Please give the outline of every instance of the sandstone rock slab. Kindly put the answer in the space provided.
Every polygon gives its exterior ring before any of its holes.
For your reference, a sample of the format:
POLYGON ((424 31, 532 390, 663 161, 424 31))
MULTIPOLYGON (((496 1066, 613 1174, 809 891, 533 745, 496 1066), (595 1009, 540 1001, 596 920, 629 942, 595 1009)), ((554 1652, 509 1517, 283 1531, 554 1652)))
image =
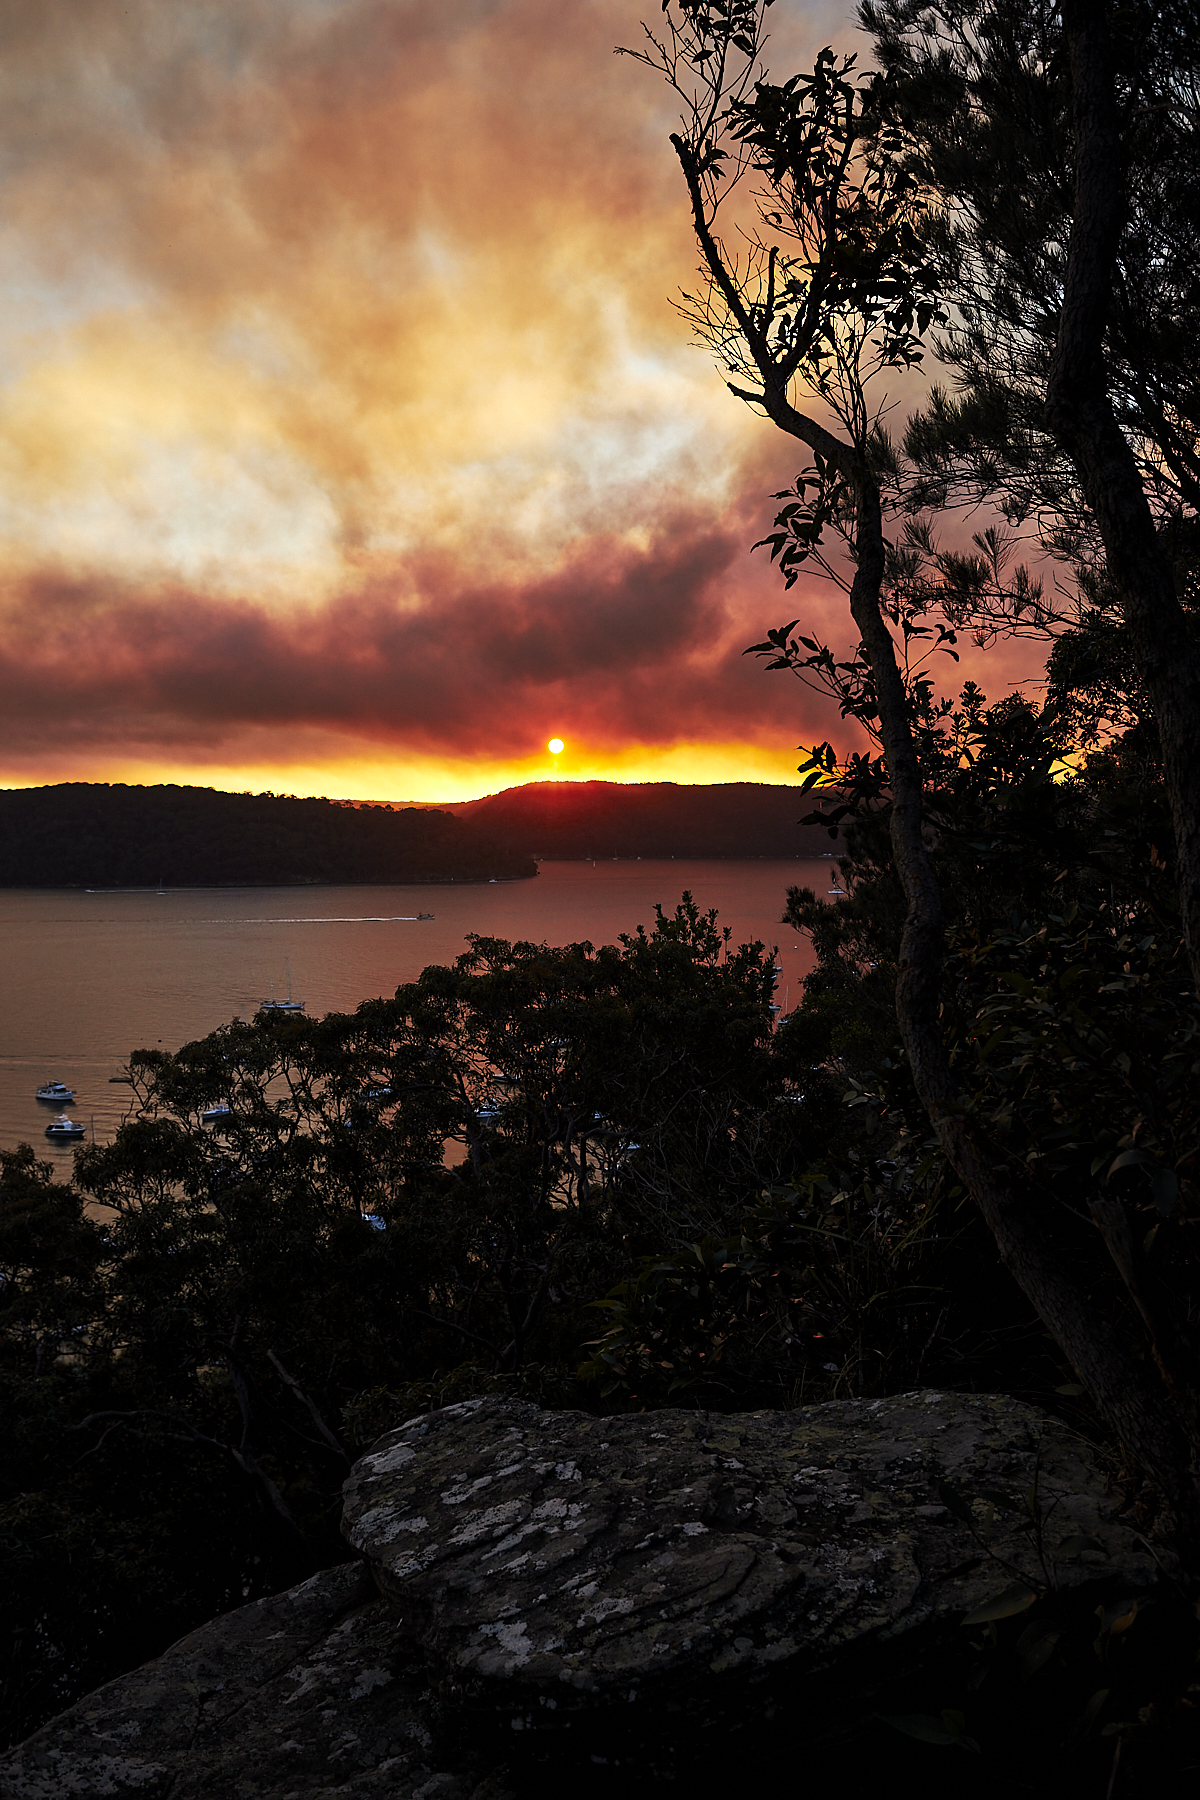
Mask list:
POLYGON ((1038 1590, 1114 1574, 1126 1585, 1151 1585, 1157 1572, 1149 1555, 1118 1520, 1118 1505, 1087 1447, 1066 1427, 1007 1397, 920 1393, 881 1400, 836 1403, 789 1413, 712 1415, 675 1411, 602 1418, 497 1399, 468 1402, 406 1423, 360 1460, 346 1485, 344 1534, 367 1558, 406 1630, 466 1704, 494 1708, 517 1730, 559 1729, 610 1708, 727 1710, 746 1689, 775 1677, 814 1674, 867 1647, 955 1632, 965 1611, 1019 1579, 1038 1590), (1060 1555, 1058 1545, 1069 1538, 1093 1540, 1097 1548, 1060 1555))
POLYGON ((1078 1596, 1085 1618, 1107 1583, 1112 1599, 1154 1586, 1157 1566, 1120 1519, 1117 1501, 1089 1449, 1063 1426, 1006 1397, 923 1393, 780 1413, 721 1416, 677 1411, 603 1419, 489 1398, 424 1416, 381 1439, 347 1482, 344 1530, 371 1562, 328 1571, 292 1590, 210 1622, 155 1661, 90 1695, 0 1760, 0 1800, 454 1800, 535 1800, 566 1785, 579 1800, 659 1793, 664 1775, 683 1777, 687 1793, 726 1795, 750 1779, 762 1792, 788 1786, 825 1743, 833 1778, 872 1714, 936 1708, 944 1670, 961 1655, 963 1612, 1020 1579, 1036 1590, 1095 1582, 1099 1593, 1078 1596))
POLYGON ((458 1763, 449 1767, 431 1738, 426 1679, 361 1562, 322 1572, 294 1589, 211 1621, 141 1668, 98 1689, 0 1759, 0 1795, 5 1800, 350 1800, 485 1800, 501 1800, 504 1789, 458 1763))

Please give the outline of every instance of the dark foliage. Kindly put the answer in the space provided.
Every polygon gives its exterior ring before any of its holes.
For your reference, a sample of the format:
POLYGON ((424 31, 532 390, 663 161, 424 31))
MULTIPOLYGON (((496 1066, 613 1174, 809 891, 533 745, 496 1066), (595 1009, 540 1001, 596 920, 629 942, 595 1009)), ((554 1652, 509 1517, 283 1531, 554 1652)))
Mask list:
POLYGON ((455 968, 433 968, 391 1000, 319 1020, 261 1015, 170 1055, 143 1051, 130 1060, 137 1110, 112 1143, 79 1156, 76 1188, 61 1188, 28 1148, 4 1156, 0 1176, 0 1371, 6 1445, 0 1515, 8 1578, 2 1596, 6 1730, 14 1735, 202 1619, 341 1558, 339 1491, 350 1461, 380 1429, 446 1399, 497 1388, 592 1404, 575 1373, 600 1325, 589 1305, 652 1248, 687 1235, 729 1231, 761 1176, 784 1178, 819 1125, 809 1106, 775 1104, 790 1082, 772 1047, 770 956, 760 944, 735 951, 688 899, 675 915, 613 947, 515 945, 480 939, 455 968), (233 1109, 218 1134, 199 1115, 219 1100, 233 1109))
MULTIPOLYGON (((925 499, 936 506, 956 492, 1001 493, 1012 518, 1039 518, 1051 543, 1076 549, 1089 529, 1074 470, 1046 431, 1043 414, 1063 298, 1067 248, 1076 201, 1072 80, 1060 9, 1006 0, 864 0, 859 13, 886 78, 884 113, 908 139, 914 165, 941 206, 930 244, 944 293, 955 297, 956 319, 937 347, 956 380, 957 394, 940 391, 909 427, 908 446, 928 482, 925 499)), ((1104 342, 1105 374, 1120 423, 1137 450, 1147 491, 1165 519, 1200 501, 1195 316, 1200 297, 1200 118, 1196 105, 1197 37, 1194 8, 1186 3, 1107 7, 1127 196, 1104 342)))

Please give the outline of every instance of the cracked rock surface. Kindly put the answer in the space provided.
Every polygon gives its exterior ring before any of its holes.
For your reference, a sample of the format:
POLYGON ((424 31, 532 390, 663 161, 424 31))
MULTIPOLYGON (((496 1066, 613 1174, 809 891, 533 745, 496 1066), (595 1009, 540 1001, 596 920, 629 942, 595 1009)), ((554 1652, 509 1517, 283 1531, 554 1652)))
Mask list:
POLYGON ((364 1555, 411 1636, 465 1697, 509 1711, 514 1729, 544 1728, 613 1703, 707 1704, 782 1671, 816 1671, 853 1651, 900 1638, 937 1622, 954 1630, 962 1613, 1023 1574, 1039 1587, 1094 1578, 1098 1569, 1149 1585, 1154 1564, 1117 1519, 1117 1505, 1086 1446, 1064 1426, 1007 1397, 918 1393, 881 1400, 835 1403, 791 1413, 712 1415, 676 1411, 603 1418, 497 1399, 467 1402, 407 1423, 360 1460, 347 1483, 343 1531, 364 1555), (986 1548, 986 1502, 975 1499, 973 1530, 940 1498, 939 1481, 971 1500, 984 1488, 1023 1502, 1036 1475, 1041 1543, 1016 1511, 996 1510, 986 1548), (1104 1550, 1057 1562, 1056 1545, 1083 1533, 1104 1550))
POLYGON ((506 1800, 504 1787, 445 1765, 430 1741, 425 1680, 361 1563, 325 1571, 292 1590, 220 1617, 185 1637, 159 1658, 93 1692, 0 1759, 0 1795, 5 1800, 322 1800, 377 1796, 384 1800, 506 1800))
POLYGON ((94 1692, 0 1759, 0 1800, 539 1800, 564 1782, 576 1796, 658 1793, 664 1776, 686 1776, 690 1792, 729 1794, 751 1775, 765 1791, 793 1777, 798 1746, 848 1741, 894 1689, 961 1650, 963 1612, 1021 1578, 1037 1589, 1102 1580, 1124 1595, 1154 1586, 1155 1563, 1118 1517, 1118 1503, 1088 1447, 1064 1426, 1005 1396, 920 1393, 785 1412, 717 1416, 680 1410, 602 1419, 490 1397, 422 1416, 380 1440, 347 1480, 343 1531, 371 1565, 350 1564, 208 1623, 154 1661, 94 1692))

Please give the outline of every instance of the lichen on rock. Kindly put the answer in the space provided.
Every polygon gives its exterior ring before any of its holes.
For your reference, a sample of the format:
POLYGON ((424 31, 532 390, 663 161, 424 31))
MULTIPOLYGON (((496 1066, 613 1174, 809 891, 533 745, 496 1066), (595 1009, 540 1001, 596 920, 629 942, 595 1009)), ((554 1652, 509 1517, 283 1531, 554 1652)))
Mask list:
POLYGON ((719 1415, 680 1411, 602 1418, 493 1398, 430 1413, 387 1435, 355 1467, 347 1483, 343 1531, 367 1562, 329 1570, 285 1593, 209 1622, 154 1661, 94 1692, 0 1760, 1 1800, 488 1800, 544 1794, 548 1775, 589 1796, 619 1771, 620 1792, 656 1793, 664 1775, 686 1775, 692 1791, 727 1793, 740 1776, 792 1770, 797 1744, 846 1743, 891 1691, 959 1653, 964 1613, 1016 1580, 1037 1591, 1105 1580, 1124 1596, 1153 1587, 1158 1569, 1129 1530, 1091 1450, 1063 1425, 1010 1398, 926 1392, 787 1412, 719 1415))
MULTIPOLYGON (((360 1562, 323 1572, 282 1594, 219 1617, 182 1639, 162 1656, 95 1691, 0 1759, 0 1795, 6 1800, 259 1800, 347 1800, 467 1800, 479 1790, 480 1772, 466 1763, 448 1767, 430 1737, 427 1678, 360 1562)), ((494 1800, 505 1790, 489 1787, 494 1800)))
POLYGON ((883 1400, 841 1402, 793 1412, 716 1415, 679 1411, 601 1418, 500 1399, 473 1401, 413 1420, 375 1445, 347 1481, 343 1528, 434 1667, 441 1669, 465 1704, 505 1712, 520 1730, 542 1730, 635 1701, 711 1714, 732 1704, 738 1693, 786 1670, 812 1674, 853 1652, 940 1625, 953 1629, 966 1610, 1017 1577, 1037 1588, 1075 1583, 1117 1562, 1127 1580, 1152 1581, 1153 1562, 1117 1518, 1117 1506, 1085 1445, 1064 1426, 1007 1397, 916 1393, 883 1400), (982 1502, 975 1527, 960 1516, 983 1487, 1013 1498, 986 1523, 982 1502), (1094 1539, 1095 1554, 1058 1559, 1055 1546, 1067 1537, 1094 1539), (1024 1518, 1023 1500, 1036 1482, 1036 1507, 1024 1518))

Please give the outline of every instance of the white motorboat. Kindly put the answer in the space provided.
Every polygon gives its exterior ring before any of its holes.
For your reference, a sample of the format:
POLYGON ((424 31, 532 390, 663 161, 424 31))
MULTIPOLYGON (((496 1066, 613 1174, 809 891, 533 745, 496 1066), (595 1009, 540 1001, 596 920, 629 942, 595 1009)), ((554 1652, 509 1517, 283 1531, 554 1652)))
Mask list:
POLYGON ((72 1103, 76 1097, 76 1092, 60 1081, 46 1081, 36 1091, 36 1098, 43 1102, 62 1105, 72 1103))
POLYGON ((286 999, 275 998, 272 980, 270 998, 260 1001, 260 1011, 272 1013, 295 1014, 303 1013, 305 1004, 303 1000, 293 999, 290 969, 290 960, 284 959, 287 973, 288 991, 286 999))
POLYGON ((65 1141, 85 1138, 86 1133, 83 1125, 64 1114, 55 1119, 46 1129, 45 1136, 52 1141, 65 1141))
POLYGON ((220 1102, 202 1111, 200 1116, 203 1123, 210 1124, 219 1123, 232 1117, 232 1109, 228 1103, 220 1102))

